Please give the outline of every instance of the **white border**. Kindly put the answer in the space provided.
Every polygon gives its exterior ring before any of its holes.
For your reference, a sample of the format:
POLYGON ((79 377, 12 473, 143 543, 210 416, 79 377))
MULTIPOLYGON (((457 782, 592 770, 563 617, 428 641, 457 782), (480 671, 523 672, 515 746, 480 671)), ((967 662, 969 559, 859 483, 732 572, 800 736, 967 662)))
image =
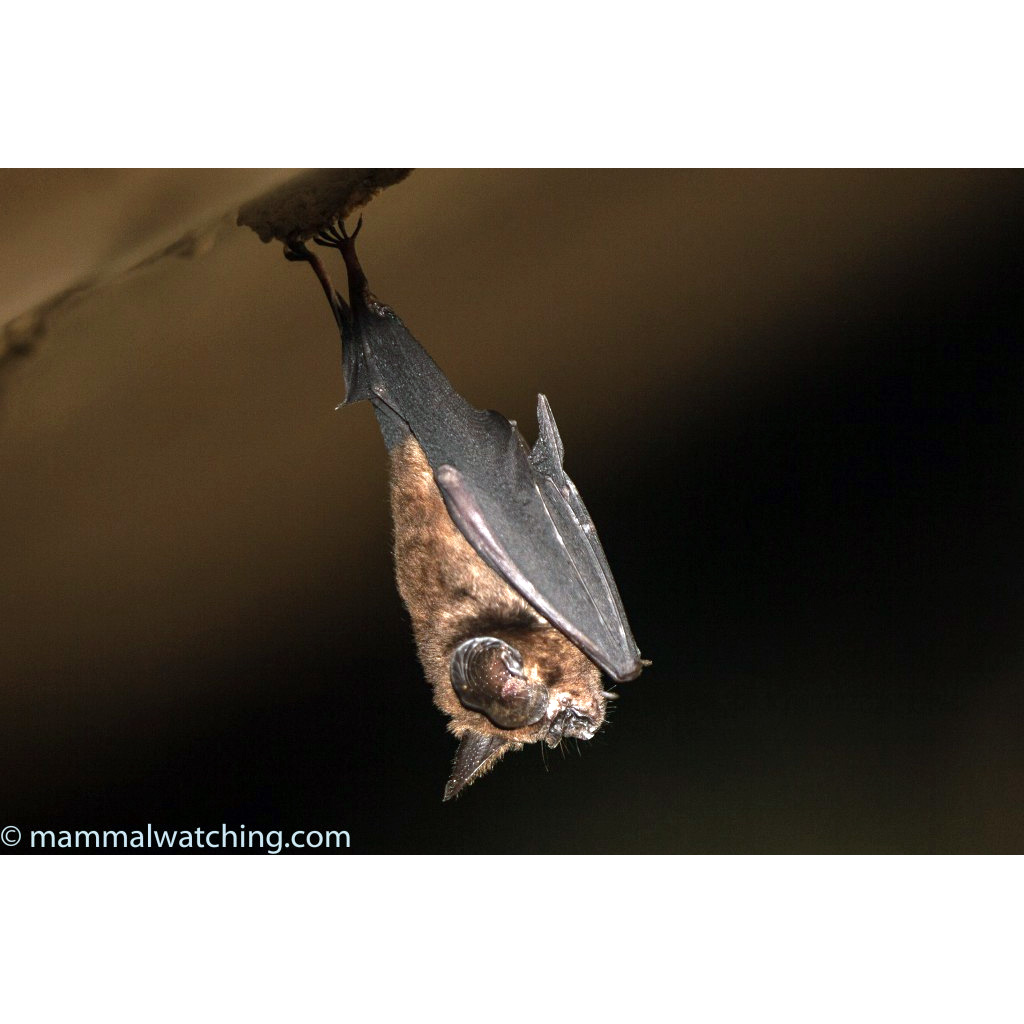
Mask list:
POLYGON ((183 1, 172 9, 100 1, 85 5, 59 2, 14 6, 5 16, 5 57, 0 75, 6 114, 0 164, 12 166, 456 166, 1013 166, 1021 164, 1019 40, 1013 6, 982 1, 963 6, 871 0, 857 4, 761 3, 587 5, 526 0, 511 6, 445 2, 378 6, 312 2, 288 7, 183 1))
POLYGON ((6 861, 7 1005, 45 1009, 42 1019, 62 1019, 95 1008, 109 1020, 454 1019, 467 1015, 493 1021, 559 1017, 636 1020, 937 1021, 1019 1021, 1019 924, 1022 908, 1019 859, 1004 857, 418 857, 23 858, 6 861))

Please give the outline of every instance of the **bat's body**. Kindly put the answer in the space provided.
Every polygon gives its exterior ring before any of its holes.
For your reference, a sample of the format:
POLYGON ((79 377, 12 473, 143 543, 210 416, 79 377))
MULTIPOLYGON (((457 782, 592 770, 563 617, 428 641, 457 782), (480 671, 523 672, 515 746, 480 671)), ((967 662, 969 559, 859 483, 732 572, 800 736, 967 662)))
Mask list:
POLYGON ((347 404, 366 399, 373 404, 390 457, 397 585, 412 619, 420 657, 437 705, 452 718, 450 728, 462 740, 446 799, 487 770, 507 750, 541 739, 555 746, 564 735, 590 739, 604 720, 606 694, 602 691, 600 668, 617 681, 634 678, 643 667, 615 585, 589 515, 562 467, 562 443, 545 397, 538 397, 539 439, 531 450, 511 422, 494 412, 477 410, 463 399, 390 308, 374 299, 355 255, 354 241, 341 230, 324 233, 316 241, 340 249, 348 270, 351 307, 336 293, 318 259, 300 243, 289 248, 289 258, 310 261, 321 280, 342 334, 347 404))

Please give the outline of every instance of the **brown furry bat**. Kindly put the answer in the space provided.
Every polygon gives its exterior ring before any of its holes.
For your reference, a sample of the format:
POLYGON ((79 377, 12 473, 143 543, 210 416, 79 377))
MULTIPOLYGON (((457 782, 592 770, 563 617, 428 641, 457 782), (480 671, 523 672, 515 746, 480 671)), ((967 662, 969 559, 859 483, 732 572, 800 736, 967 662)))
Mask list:
POLYGON ((332 286, 319 259, 300 241, 287 246, 288 259, 309 261, 321 281, 342 335, 347 404, 366 399, 373 404, 390 456, 397 585, 412 619, 419 654, 437 706, 451 718, 450 729, 462 741, 444 796, 446 801, 494 765, 505 752, 539 740, 555 747, 563 737, 591 738, 604 722, 607 693, 602 689, 601 670, 619 682, 637 677, 643 665, 592 521, 562 465, 563 447, 546 398, 538 396, 539 438, 531 450, 511 422, 496 413, 474 409, 456 391, 391 309, 371 295, 351 238, 340 225, 317 236, 316 243, 340 249, 348 271, 350 306, 332 286))

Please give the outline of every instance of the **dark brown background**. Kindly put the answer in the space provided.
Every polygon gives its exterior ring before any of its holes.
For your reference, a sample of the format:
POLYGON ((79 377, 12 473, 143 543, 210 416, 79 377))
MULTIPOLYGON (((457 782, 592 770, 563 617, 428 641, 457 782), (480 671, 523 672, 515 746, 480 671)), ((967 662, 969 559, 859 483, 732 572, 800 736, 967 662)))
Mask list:
POLYGON ((517 419, 532 440, 536 391, 548 394, 566 442, 567 464, 599 527, 649 672, 624 687, 608 728, 564 759, 531 749, 509 759, 452 805, 439 802, 454 746, 430 700, 391 578, 383 446, 368 406, 332 411, 343 394, 336 335, 312 275, 231 222, 231 211, 290 172, 4 172, 0 177, 0 323, 17 318, 0 351, 0 824, 30 828, 347 828, 360 851, 832 852, 1021 851, 1023 837, 1021 483, 1024 176, 1015 172, 418 171, 368 207, 361 254, 375 291, 392 304, 469 400, 517 419), (42 323, 22 315, 85 283, 42 323), (185 246, 132 271, 190 231, 185 246))

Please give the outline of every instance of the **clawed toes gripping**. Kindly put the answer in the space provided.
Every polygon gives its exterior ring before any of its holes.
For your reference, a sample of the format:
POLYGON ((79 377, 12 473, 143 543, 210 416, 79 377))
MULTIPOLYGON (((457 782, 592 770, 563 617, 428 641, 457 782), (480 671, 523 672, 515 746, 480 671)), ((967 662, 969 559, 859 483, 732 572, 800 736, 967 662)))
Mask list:
MULTIPOLYGON (((368 292, 366 279, 356 255, 354 241, 362 226, 361 215, 354 231, 349 236, 342 221, 323 229, 311 239, 318 245, 340 250, 348 271, 349 292, 354 301, 367 302, 371 297, 368 292)), ((286 242, 284 254, 287 260, 307 262, 313 269, 325 293, 337 323, 344 333, 351 322, 351 310, 343 298, 334 287, 319 255, 311 251, 304 240, 298 239, 286 242)))
POLYGON ((358 235, 364 219, 360 215, 355 229, 351 235, 348 234, 343 221, 339 220, 336 224, 324 229, 313 237, 313 241, 319 245, 340 250, 352 245, 358 235))

